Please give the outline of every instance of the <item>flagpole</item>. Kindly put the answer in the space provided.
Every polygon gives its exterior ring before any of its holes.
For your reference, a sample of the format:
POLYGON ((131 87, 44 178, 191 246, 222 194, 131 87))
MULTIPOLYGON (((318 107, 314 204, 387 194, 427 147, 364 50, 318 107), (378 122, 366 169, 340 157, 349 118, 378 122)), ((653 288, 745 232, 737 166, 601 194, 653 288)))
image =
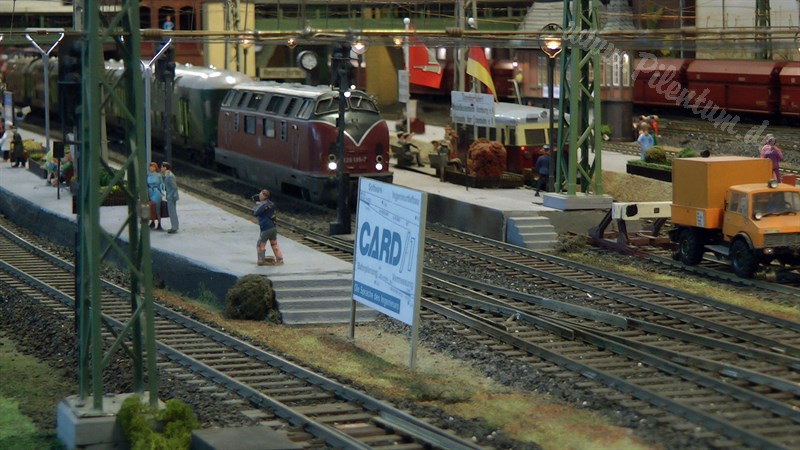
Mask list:
MULTIPOLYGON (((409 39, 408 32, 411 22, 409 17, 403 18, 404 28, 406 32, 405 41, 404 63, 410 81, 411 67, 410 69, 409 39)), ((405 116, 406 120, 405 127, 406 133, 411 133, 411 121, 409 108, 410 102, 410 86, 409 91, 408 99, 405 103, 405 116)))

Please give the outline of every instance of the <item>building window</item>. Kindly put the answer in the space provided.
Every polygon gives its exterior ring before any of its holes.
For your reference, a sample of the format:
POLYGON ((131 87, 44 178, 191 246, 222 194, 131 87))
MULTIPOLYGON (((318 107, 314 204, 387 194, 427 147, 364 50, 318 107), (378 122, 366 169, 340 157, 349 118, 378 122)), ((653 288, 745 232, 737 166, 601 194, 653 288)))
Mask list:
POLYGON ((626 53, 622 53, 622 78, 623 86, 629 87, 631 82, 630 65, 630 56, 626 53))
POLYGON ((191 7, 182 7, 180 11, 176 28, 183 30, 196 30, 196 24, 198 21, 196 16, 195 9, 191 7))
POLYGON ((620 86, 621 64, 621 58, 619 53, 615 52, 612 55, 612 86, 616 87, 620 86))
POLYGON ((145 29, 152 28, 151 21, 151 9, 148 7, 139 7, 140 24, 140 28, 145 29))

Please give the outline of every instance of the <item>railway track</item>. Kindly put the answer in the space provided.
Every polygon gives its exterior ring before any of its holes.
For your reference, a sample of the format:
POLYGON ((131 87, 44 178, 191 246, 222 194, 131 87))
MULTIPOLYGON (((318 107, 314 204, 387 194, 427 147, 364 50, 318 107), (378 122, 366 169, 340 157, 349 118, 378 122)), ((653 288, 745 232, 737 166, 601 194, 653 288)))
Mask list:
MULTIPOLYGON (((470 280, 466 277, 425 268, 422 304, 424 320, 446 324, 470 339, 482 343, 516 361, 549 371, 560 370, 557 376, 574 378, 578 386, 598 391, 660 422, 685 429, 684 420, 706 429, 695 434, 715 440, 720 446, 747 446, 759 448, 793 448, 800 444, 800 386, 800 325, 723 304, 716 301, 657 286, 494 241, 438 227, 428 227, 426 248, 461 254, 477 272, 498 271, 507 279, 522 278, 538 289, 559 290, 566 301, 555 300, 470 280)), ((337 244, 342 252, 347 242, 337 244)))
MULTIPOLYGON (((373 448, 383 446, 401 449, 444 448, 472 449, 476 446, 405 413, 387 404, 288 361, 264 349, 249 344, 162 306, 155 305, 157 343, 160 359, 181 366, 184 371, 235 396, 241 396, 258 410, 248 412, 251 417, 259 415, 265 419, 277 417, 303 432, 300 438, 304 447, 325 445, 338 448, 373 448)), ((74 314, 74 271, 72 265, 40 249, 0 226, 0 281, 67 316, 74 314)), ((130 294, 120 287, 103 281, 103 321, 118 334, 130 316, 130 294)))
MULTIPOLYGON (((428 231, 427 244, 463 254, 476 271, 495 271, 512 278, 524 278, 537 289, 566 290, 567 301, 559 301, 479 283, 426 269, 428 286, 423 292, 437 298, 438 307, 425 302, 426 309, 441 312, 455 321, 458 314, 472 314, 461 321, 513 347, 512 358, 520 351, 539 357, 649 403, 645 410, 657 407, 749 446, 761 448, 797 448, 800 423, 798 389, 800 378, 800 325, 723 305, 715 301, 677 292, 522 249, 450 231, 428 231)), ((526 287, 515 280, 511 284, 526 287)))

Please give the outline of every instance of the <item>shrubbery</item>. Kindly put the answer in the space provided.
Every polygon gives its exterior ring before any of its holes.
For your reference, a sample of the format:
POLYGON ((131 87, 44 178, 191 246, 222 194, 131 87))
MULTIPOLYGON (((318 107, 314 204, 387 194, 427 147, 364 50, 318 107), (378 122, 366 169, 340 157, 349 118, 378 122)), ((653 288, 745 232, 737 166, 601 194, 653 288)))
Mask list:
POLYGON ((502 176, 506 168, 506 156, 507 152, 504 146, 498 142, 494 141, 490 141, 485 138, 479 138, 470 145, 468 152, 467 170, 469 174, 482 178, 498 178, 502 176))
POLYGON ((662 147, 658 146, 654 146, 649 149, 645 152, 645 162, 655 164, 659 164, 668 165, 667 159, 666 152, 662 147))
POLYGON ((275 297, 271 281, 262 275, 250 274, 239 279, 226 295, 225 302, 225 316, 230 319, 245 320, 263 320, 267 318, 272 322, 279 323, 279 315, 274 305, 275 297))
POLYGON ((164 411, 157 411, 142 403, 136 395, 127 398, 122 404, 117 417, 123 432, 132 450, 158 450, 189 449, 191 441, 191 431, 200 427, 191 409, 181 401, 173 399, 166 402, 164 411), (153 431, 152 422, 161 432, 153 431))

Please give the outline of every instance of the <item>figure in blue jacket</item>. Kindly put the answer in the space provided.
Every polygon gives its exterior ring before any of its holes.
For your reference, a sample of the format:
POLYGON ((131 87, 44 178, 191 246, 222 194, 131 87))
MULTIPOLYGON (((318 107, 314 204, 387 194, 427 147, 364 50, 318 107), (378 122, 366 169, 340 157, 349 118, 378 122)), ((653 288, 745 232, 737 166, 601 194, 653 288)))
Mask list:
POLYGON ((162 177, 157 163, 151 162, 149 165, 149 172, 146 179, 149 201, 155 205, 154 212, 154 216, 151 216, 150 228, 153 228, 157 230, 162 230, 160 211, 162 198, 162 194, 164 187, 162 177))

